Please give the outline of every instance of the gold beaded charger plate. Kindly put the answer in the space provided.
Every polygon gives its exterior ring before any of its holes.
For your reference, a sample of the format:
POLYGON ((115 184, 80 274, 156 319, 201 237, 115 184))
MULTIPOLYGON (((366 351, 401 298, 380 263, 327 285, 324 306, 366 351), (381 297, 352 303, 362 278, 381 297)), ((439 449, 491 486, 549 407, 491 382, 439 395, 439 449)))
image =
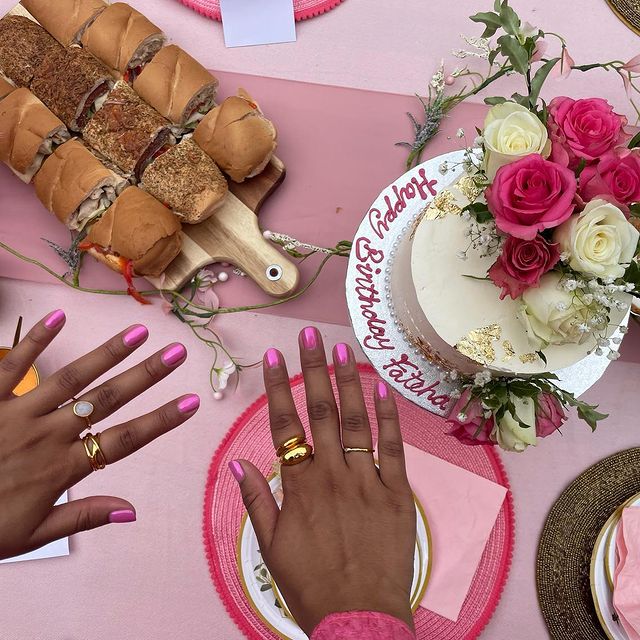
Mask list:
MULTIPOLYGON (((271 631, 284 640, 305 640, 307 636, 296 623, 268 570, 262 558, 253 526, 245 513, 242 520, 238 537, 236 556, 240 581, 246 596, 254 610, 271 631)), ((414 573, 411 594, 411 608, 415 613, 425 593, 430 576, 432 560, 432 547, 429 527, 422 505, 415 499, 417 520, 416 543, 414 558, 414 573)), ((281 477, 275 474, 269 480, 271 490, 279 505, 282 500, 281 477)))
MULTIPOLYGON (((612 638, 604 630, 595 607, 591 587, 591 570, 593 553, 613 514, 632 497, 640 491, 640 448, 632 448, 603 459, 578 476, 556 501, 549 514, 543 530, 538 549, 536 568, 536 578, 539 603, 551 637, 555 640, 606 640, 612 638)), ((604 554, 600 554, 604 580, 604 554)))
POLYGON ((607 3, 617 16, 631 29, 640 35, 640 0, 606 0, 607 3))

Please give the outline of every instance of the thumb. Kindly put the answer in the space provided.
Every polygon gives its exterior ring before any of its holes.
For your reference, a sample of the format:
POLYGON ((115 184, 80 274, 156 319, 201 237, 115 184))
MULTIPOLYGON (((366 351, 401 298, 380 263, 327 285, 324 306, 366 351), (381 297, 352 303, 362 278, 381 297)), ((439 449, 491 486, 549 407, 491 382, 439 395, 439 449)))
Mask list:
POLYGON ((264 553, 271 545, 276 526, 279 513, 279 509, 273 496, 269 485, 264 477, 254 465, 245 460, 239 461, 234 460, 229 463, 230 471, 239 484, 243 502, 246 508, 255 531, 260 549, 264 553))
POLYGON ((34 548, 38 548, 55 540, 112 523, 119 523, 132 522, 136 520, 136 513, 134 507, 127 501, 116 497, 102 496, 93 496, 54 506, 47 517, 36 530, 30 539, 30 545, 34 548))

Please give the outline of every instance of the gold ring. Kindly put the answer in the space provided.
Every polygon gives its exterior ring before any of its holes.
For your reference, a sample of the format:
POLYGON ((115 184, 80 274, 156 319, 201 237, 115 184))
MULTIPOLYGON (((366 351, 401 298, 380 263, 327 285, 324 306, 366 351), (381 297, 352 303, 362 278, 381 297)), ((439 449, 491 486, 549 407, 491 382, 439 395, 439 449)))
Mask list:
POLYGON ((280 459, 288 451, 305 443, 306 441, 306 435, 300 436, 295 436, 288 439, 281 445, 276 449, 276 454, 280 459))
POLYGON ((344 453, 360 452, 365 453, 369 453, 373 454, 375 450, 370 448, 352 447, 344 447, 343 450, 344 453))
POLYGON ((74 401, 72 408, 74 415, 81 418, 85 420, 87 425, 87 429, 90 430, 92 427, 92 423, 90 417, 93 413, 95 409, 94 405, 92 403, 85 400, 79 401, 75 398, 72 398, 74 401))
POLYGON ((106 459, 101 449, 99 439, 100 441, 100 433, 96 433, 95 435, 91 434, 87 434, 82 440, 86 454, 89 459, 90 464, 93 471, 101 470, 105 468, 107 464, 106 459))
POLYGON ((294 466, 310 458, 313 454, 313 448, 307 443, 303 442, 287 450, 280 458, 281 465, 286 466, 294 466))

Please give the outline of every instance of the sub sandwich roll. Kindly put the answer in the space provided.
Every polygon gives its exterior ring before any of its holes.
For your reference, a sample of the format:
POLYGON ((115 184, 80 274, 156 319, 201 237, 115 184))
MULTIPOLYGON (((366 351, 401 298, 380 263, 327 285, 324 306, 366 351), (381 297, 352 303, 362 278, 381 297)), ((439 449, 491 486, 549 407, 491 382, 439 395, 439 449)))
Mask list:
POLYGON ((239 95, 228 98, 204 117, 195 130, 193 138, 196 142, 232 180, 239 183, 262 172, 270 161, 277 146, 277 133, 273 124, 263 115, 258 106, 245 91, 240 90, 239 95))
POLYGON ((133 175, 138 182, 144 169, 158 152, 167 145, 175 142, 170 130, 171 124, 148 105, 123 81, 118 81, 101 108, 89 122, 82 132, 86 142, 112 162, 128 176, 133 175))
POLYGON ((17 88, 10 80, 5 77, 0 73, 0 101, 17 88))
POLYGON ((118 195, 129 184, 126 179, 106 167, 77 139, 73 139, 58 147, 45 161, 33 181, 37 196, 46 208, 56 215, 58 219, 70 229, 80 230, 103 214, 118 195))
POLYGON ((70 136, 66 126, 39 100, 28 89, 18 88, 0 101, 0 160, 8 165, 17 176, 26 183, 30 183, 46 158, 59 146, 69 140, 70 136))
POLYGON ((81 39, 82 45, 112 69, 125 77, 127 81, 132 81, 146 63, 150 61, 165 43, 166 38, 162 31, 144 16, 126 3, 117 2, 108 6, 85 31, 81 39))
POLYGON ((131 279, 134 275, 143 276, 160 276, 180 251, 182 241, 180 232, 181 226, 179 219, 167 208, 146 192, 133 186, 128 188, 119 196, 102 217, 90 228, 87 238, 79 247, 114 270, 126 276, 132 289, 131 279))
POLYGON ((108 5, 102 0, 22 0, 21 4, 56 40, 66 47, 72 44, 78 44, 85 30, 108 5))
POLYGON ((73 131, 81 131, 91 117, 99 110, 114 82, 113 78, 105 66, 83 49, 74 46, 67 49, 60 49, 49 53, 42 61, 35 73, 31 87, 34 94, 39 98, 73 131))
POLYGON ((133 89, 161 114, 175 124, 193 129, 198 123, 213 108, 219 81, 197 61, 176 45, 170 45, 161 49, 145 67, 133 83, 133 89))
POLYGON ((184 223, 193 224, 198 223, 212 216, 222 205, 228 193, 228 184, 218 167, 191 139, 185 139, 177 145, 171 147, 151 163, 146 169, 142 178, 141 187, 172 209, 184 223))
POLYGON ((43 28, 25 16, 8 15, 0 20, 0 70, 19 87, 29 87, 35 72, 41 62, 50 52, 61 50, 61 45, 43 28))

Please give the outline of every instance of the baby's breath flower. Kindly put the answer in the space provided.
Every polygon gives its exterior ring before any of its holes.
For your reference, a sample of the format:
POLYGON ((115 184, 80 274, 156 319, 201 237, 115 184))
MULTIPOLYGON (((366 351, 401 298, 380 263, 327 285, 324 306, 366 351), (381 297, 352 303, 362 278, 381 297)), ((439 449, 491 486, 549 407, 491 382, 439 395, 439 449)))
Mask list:
POLYGON ((482 146, 484 144, 484 140, 483 136, 479 135, 480 136, 475 137, 474 141, 474 145, 478 147, 482 146))
POLYGON ((463 138, 465 135, 464 129, 460 128, 459 128, 456 133, 456 137, 459 138, 463 138))
POLYGON ((620 326, 619 328, 619 332, 624 335, 628 333, 628 327, 624 326, 620 326))
POLYGON ((617 360, 620 356, 619 352, 615 351, 616 350, 612 350, 607 354, 607 358, 612 361, 613 361, 617 360))
POLYGON ((449 168, 448 163, 445 161, 439 165, 438 170, 442 175, 444 175, 448 172, 449 168))
POLYGON ((459 251, 456 253, 456 257, 461 260, 466 261, 468 257, 466 252, 464 251, 459 251))

